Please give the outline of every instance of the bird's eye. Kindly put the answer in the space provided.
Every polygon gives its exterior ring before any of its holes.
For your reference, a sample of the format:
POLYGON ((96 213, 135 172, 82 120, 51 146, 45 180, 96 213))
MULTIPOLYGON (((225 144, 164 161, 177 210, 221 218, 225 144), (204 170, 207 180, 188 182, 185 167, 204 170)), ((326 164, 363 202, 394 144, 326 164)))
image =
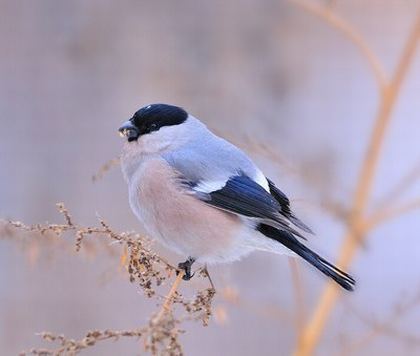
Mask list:
POLYGON ((157 126, 158 125, 154 123, 150 125, 150 131, 156 130, 157 126))

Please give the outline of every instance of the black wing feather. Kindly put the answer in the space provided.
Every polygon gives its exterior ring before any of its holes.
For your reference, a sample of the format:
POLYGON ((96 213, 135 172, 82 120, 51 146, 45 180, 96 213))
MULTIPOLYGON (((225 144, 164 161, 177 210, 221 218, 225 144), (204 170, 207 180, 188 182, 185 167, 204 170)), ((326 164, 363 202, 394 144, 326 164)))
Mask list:
POLYGON ((286 220, 281 213, 282 208, 280 203, 269 193, 261 186, 246 175, 242 174, 230 178, 222 189, 209 193, 199 193, 197 196, 210 205, 224 210, 248 217, 261 219, 266 223, 286 230, 295 235, 305 239, 305 237, 297 231, 289 226, 286 220))
POLYGON ((270 238, 279 242, 294 252, 315 267, 324 274, 332 279, 345 289, 351 291, 354 289, 355 281, 350 275, 344 272, 320 256, 298 241, 293 235, 286 231, 277 229, 261 223, 258 228, 261 233, 270 238))
POLYGON ((271 195, 275 198, 280 205, 281 207, 281 213, 286 216, 290 216, 291 214, 290 201, 288 197, 279 189, 275 186, 275 185, 270 179, 266 178, 268 182, 271 195))
POLYGON ((245 175, 231 177, 222 189, 209 193, 210 199, 208 203, 217 207, 250 217, 261 218, 276 220, 279 218, 279 213, 280 206, 278 202, 259 185, 245 175))
POLYGON ((268 182, 271 195, 277 200, 281 207, 280 213, 284 216, 297 227, 306 232, 312 234, 314 234, 312 230, 304 223, 292 213, 290 206, 290 201, 288 197, 278 188, 275 185, 270 179, 266 178, 268 182))

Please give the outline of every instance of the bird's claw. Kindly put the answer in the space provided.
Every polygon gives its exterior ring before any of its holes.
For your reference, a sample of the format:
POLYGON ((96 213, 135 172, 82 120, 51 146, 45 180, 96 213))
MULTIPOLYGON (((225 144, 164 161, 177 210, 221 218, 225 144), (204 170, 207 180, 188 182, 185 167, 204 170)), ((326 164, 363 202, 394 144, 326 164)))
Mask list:
MULTIPOLYGON (((187 281, 191 279, 195 274, 196 273, 191 273, 191 268, 193 263, 196 260, 190 257, 184 262, 178 264, 178 269, 184 271, 183 280, 187 281)), ((179 271, 177 271, 177 276, 179 273, 179 271)))

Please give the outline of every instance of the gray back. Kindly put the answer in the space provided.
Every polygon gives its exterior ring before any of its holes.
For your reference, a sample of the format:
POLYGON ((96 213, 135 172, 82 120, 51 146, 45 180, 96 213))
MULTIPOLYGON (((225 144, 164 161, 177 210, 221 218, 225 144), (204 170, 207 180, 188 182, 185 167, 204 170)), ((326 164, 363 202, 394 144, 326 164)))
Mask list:
MULTIPOLYGON (((244 173, 252 179, 257 178, 258 170, 249 157, 237 147, 209 131, 206 126, 201 123, 193 126, 194 132, 189 141, 184 145, 172 151, 166 153, 162 156, 169 164, 180 172, 188 180, 193 183, 198 183, 204 181, 209 181, 214 182, 221 181, 225 181, 232 176, 239 173, 244 173)), ((189 120, 198 120, 190 116, 189 120)))

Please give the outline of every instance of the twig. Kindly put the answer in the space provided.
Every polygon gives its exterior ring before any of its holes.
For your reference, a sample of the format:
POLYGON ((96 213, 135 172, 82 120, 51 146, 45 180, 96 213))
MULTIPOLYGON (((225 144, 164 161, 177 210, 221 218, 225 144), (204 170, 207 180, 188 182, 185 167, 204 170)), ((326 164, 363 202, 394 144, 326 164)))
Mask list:
POLYGON ((92 181, 95 182, 103 178, 103 177, 107 172, 120 163, 120 157, 116 157, 104 163, 99 169, 92 177, 92 181))
POLYGON ((409 189, 416 181, 420 179, 420 159, 410 171, 406 174, 396 183, 392 189, 388 192, 380 199, 376 202, 375 206, 380 206, 391 205, 409 189))
POLYGON ((297 338, 302 333, 305 321, 305 314, 306 316, 305 308, 304 297, 303 299, 304 293, 303 286, 298 262, 297 262, 296 258, 292 257, 288 257, 289 264, 291 272, 292 279, 294 292, 295 306, 295 311, 296 319, 295 319, 297 334, 296 332, 297 338))
POLYGON ((401 204, 395 207, 386 207, 375 212, 371 217, 367 218, 365 223, 364 230, 368 231, 374 228, 382 223, 387 222, 409 212, 420 209, 420 198, 401 204))
POLYGON ((216 292, 216 289, 211 277, 208 271, 208 270, 207 266, 203 266, 205 267, 202 270, 202 271, 206 277, 209 281, 210 284, 213 291, 216 292))
POLYGON ((156 317, 152 321, 157 324, 158 323, 162 320, 163 316, 170 311, 173 300, 175 296, 175 294, 180 284, 185 273, 184 271, 180 270, 170 290, 165 298, 165 301, 156 317))
POLYGON ((87 332, 81 340, 69 339, 62 335, 58 335, 48 332, 44 332, 37 334, 44 340, 50 342, 58 342, 61 346, 55 349, 32 349, 28 351, 24 351, 20 353, 20 356, 29 355, 45 356, 68 355, 74 355, 87 348, 89 348, 95 345, 99 342, 112 339, 113 340, 117 340, 122 337, 131 337, 140 338, 145 333, 146 329, 140 329, 119 331, 106 329, 108 330, 96 330, 87 332))
POLYGON ((369 328, 361 339, 352 345, 346 347, 347 354, 356 354, 359 350, 363 349, 377 337, 382 334, 404 340, 407 343, 420 345, 420 335, 405 334, 396 329, 397 322, 420 305, 420 292, 418 292, 406 302, 397 304, 392 310, 392 312, 384 321, 378 321, 373 318, 366 317, 366 315, 347 303, 347 306, 353 314, 369 327, 369 328))
POLYGON ((385 86, 387 81, 386 79, 385 72, 381 63, 376 55, 371 49, 362 36, 348 23, 343 19, 333 13, 331 8, 327 6, 322 6, 300 0, 289 0, 293 3, 305 10, 323 19, 333 27, 341 32, 352 42, 353 42, 367 60, 371 68, 379 88, 382 91, 385 86))

